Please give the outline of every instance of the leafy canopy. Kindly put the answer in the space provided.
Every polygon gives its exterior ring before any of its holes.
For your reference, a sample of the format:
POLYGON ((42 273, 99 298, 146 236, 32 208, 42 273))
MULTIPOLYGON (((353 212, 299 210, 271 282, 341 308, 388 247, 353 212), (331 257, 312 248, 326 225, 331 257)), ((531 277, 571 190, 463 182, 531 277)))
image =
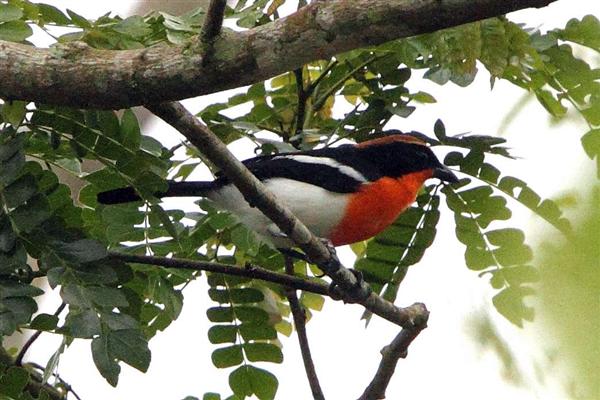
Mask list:
MULTIPOLYGON (((88 340, 97 369, 112 386, 117 384, 122 362, 146 372, 151 358, 147 341, 177 318, 183 306, 183 290, 199 273, 122 262, 107 256, 107 251, 160 255, 243 265, 248 262, 283 272, 283 259, 229 215, 200 200, 198 211, 165 210, 151 194, 165 187, 165 178, 185 179, 204 163, 200 152, 186 143, 171 149, 142 132, 133 110, 111 111, 83 110, 5 100, 0 108, 0 335, 7 336, 26 329, 63 335, 63 343, 46 367, 46 379, 51 377, 61 353, 74 340, 88 340), (45 276, 55 294, 69 307, 64 320, 55 315, 37 313, 36 297, 44 293, 31 282, 45 276), (96 203, 97 192, 132 184, 147 201, 104 207, 96 203), (75 193, 58 179, 57 173, 74 175, 85 186, 75 193)), ((489 75, 491 82, 503 78, 533 95, 552 117, 563 119, 571 106, 590 126, 580 139, 587 155, 600 165, 600 71, 574 55, 574 48, 582 46, 600 53, 600 21, 592 16, 570 21, 566 27, 543 33, 500 17, 369 48, 355 50, 243 88, 223 102, 214 102, 197 114, 226 144, 242 138, 250 139, 259 154, 332 145, 342 139, 361 141, 380 131, 390 130, 398 118, 408 118, 415 109, 436 101, 433 94, 410 90, 417 70, 436 83, 469 86, 478 72, 489 75), (265 132, 277 140, 266 140, 265 132)), ((393 302, 409 266, 418 263, 435 239, 440 212, 453 212, 457 239, 465 247, 465 266, 485 277, 497 292, 492 301, 498 312, 518 326, 533 318, 533 310, 522 300, 534 292, 532 285, 539 277, 524 232, 511 226, 512 207, 525 206, 567 237, 571 227, 555 203, 538 195, 526 181, 504 174, 494 165, 500 157, 512 157, 503 138, 481 135, 448 135, 442 122, 432 120, 431 132, 415 133, 433 145, 451 149, 444 160, 463 178, 456 186, 425 186, 417 201, 390 228, 371 240, 352 246, 358 256, 355 265, 376 292, 393 302)), ((263 367, 284 360, 278 334, 292 334, 288 303, 281 286, 213 273, 207 274, 210 297, 214 303, 205 312, 213 325, 206 334, 214 347, 212 364, 230 371, 231 400, 254 395, 261 399, 273 399, 277 391, 278 379, 263 367)), ((201 8, 178 17, 162 12, 124 18, 107 14, 91 21, 68 9, 66 13, 50 5, 22 0, 0 1, 0 40, 28 43, 34 25, 54 37, 55 27, 69 27, 71 32, 55 37, 58 43, 80 40, 93 47, 112 50, 141 48, 157 44, 181 45, 199 32, 205 13, 201 8)), ((240 1, 225 13, 243 30, 279 19, 278 9, 286 2, 259 0, 252 2, 240 1)), ((0 364, 0 393, 19 399, 27 399, 26 385, 34 376, 6 362, 0 364)), ((300 302, 311 311, 321 309, 324 298, 304 292, 300 302)), ((296 273, 309 277, 320 273, 312 266, 296 261, 296 273)), ((219 394, 207 393, 204 399, 221 399, 219 394)))

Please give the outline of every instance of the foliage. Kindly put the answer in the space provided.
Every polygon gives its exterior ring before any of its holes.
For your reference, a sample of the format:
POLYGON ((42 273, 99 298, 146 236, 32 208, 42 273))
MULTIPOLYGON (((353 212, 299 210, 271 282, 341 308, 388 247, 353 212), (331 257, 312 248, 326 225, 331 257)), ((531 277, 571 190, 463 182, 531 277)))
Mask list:
MULTIPOLYGON (((164 209, 152 194, 165 187, 165 177, 186 179, 196 168, 205 165, 201 154, 189 145, 168 149, 155 139, 142 134, 135 112, 83 110, 5 100, 0 109, 0 335, 7 336, 25 329, 57 333, 66 338, 45 369, 51 375, 61 354, 74 339, 88 340, 97 369, 110 384, 117 385, 121 361, 145 372, 151 359, 147 341, 177 318, 183 306, 183 289, 200 274, 139 264, 126 264, 109 257, 106 250, 243 264, 252 263, 277 271, 283 271, 282 257, 232 218, 201 200, 198 213, 164 209), (36 297, 43 293, 32 281, 45 276, 69 308, 65 318, 37 312, 36 297), (146 201, 104 207, 96 203, 97 192, 132 184, 146 201), (59 182, 57 171, 72 175, 86 186, 73 196, 69 187, 59 182)), ((440 84, 470 85, 482 65, 492 80, 504 79, 532 93, 553 118, 565 118, 569 103, 590 126, 581 141, 588 156, 600 163, 600 71, 574 55, 573 47, 581 46, 600 52, 600 22, 592 16, 570 21, 565 28, 544 33, 518 25, 502 17, 346 53, 244 88, 225 101, 207 106, 197 114, 227 144, 244 137, 251 140, 260 154, 333 145, 343 139, 362 141, 392 126, 397 118, 408 118, 416 108, 437 101, 430 93, 410 91, 416 70, 424 70, 424 77, 440 84)), ((533 309, 523 303, 541 274, 532 264, 533 253, 522 231, 510 226, 511 207, 523 205, 569 238, 573 232, 554 201, 541 199, 525 181, 503 174, 494 162, 511 156, 503 138, 480 135, 447 135, 442 122, 437 120, 431 134, 414 133, 435 146, 451 147, 444 162, 459 172, 463 180, 450 187, 426 186, 417 200, 390 228, 370 241, 353 246, 358 255, 355 266, 378 294, 393 302, 408 268, 419 262, 435 238, 443 194, 454 217, 457 240, 465 246, 465 266, 488 278, 497 293, 492 300, 499 313, 518 326, 533 318, 533 309)), ((216 347, 211 358, 216 368, 230 368, 231 400, 254 395, 261 399, 274 399, 278 384, 277 378, 256 362, 280 363, 284 359, 277 334, 290 334, 289 309, 280 286, 215 274, 207 274, 212 305, 206 312, 212 324, 207 337, 216 347)), ((70 27, 71 31, 56 38, 59 43, 80 40, 99 49, 132 49, 163 43, 183 45, 199 31, 205 11, 199 9, 178 17, 160 11, 125 19, 107 14, 91 22, 70 9, 65 12, 49 5, 21 0, 0 2, 0 40, 29 43, 33 24, 54 37, 55 26, 70 27)), ((279 8, 285 1, 239 1, 225 12, 242 28, 251 28, 279 18, 279 8)), ((6 372, 0 382, 0 393, 17 398, 28 379, 19 367, 1 366, 6 372)), ((324 298, 304 293, 301 299, 305 308, 320 310, 324 298)), ((295 263, 296 274, 313 277, 318 271, 302 262, 295 263)), ((219 399, 221 395, 206 393, 205 399, 219 399)))

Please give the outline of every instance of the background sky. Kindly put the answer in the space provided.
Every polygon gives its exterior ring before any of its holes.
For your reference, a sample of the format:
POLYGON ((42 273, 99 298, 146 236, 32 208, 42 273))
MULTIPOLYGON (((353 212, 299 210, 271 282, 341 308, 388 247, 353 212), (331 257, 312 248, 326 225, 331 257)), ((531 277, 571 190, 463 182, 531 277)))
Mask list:
MULTIPOLYGON (((487 281, 465 267, 463 257, 464 248, 454 236, 451 212, 443 205, 436 241, 419 264, 412 267, 402 285, 397 302, 401 306, 423 301, 431 312, 429 326, 410 347, 408 358, 400 361, 387 393, 387 399, 409 398, 414 399, 454 398, 469 399, 566 399, 560 381, 566 369, 559 360, 553 360, 551 333, 545 334, 533 323, 520 330, 498 315, 490 304, 494 292, 487 281), (522 380, 515 384, 496 354, 476 339, 474 323, 488 314, 502 339, 517 357, 516 367, 522 380), (540 381, 539 368, 544 369, 545 381, 540 381)), ((437 104, 420 106, 409 119, 395 119, 390 128, 431 133, 435 119, 442 118, 449 134, 468 132, 504 136, 519 159, 501 162, 502 171, 527 181, 543 197, 556 197, 580 188, 582 182, 591 181, 594 175, 593 163, 585 156, 579 140, 586 129, 577 116, 556 124, 535 100, 520 102, 525 92, 499 80, 492 91, 485 71, 466 89, 449 84, 443 87, 414 76, 407 85, 413 91, 424 90, 436 96, 437 104), (506 114, 517 111, 510 123, 505 122, 506 114)), ((165 332, 159 333, 150 343, 153 361, 146 375, 123 364, 118 388, 109 386, 96 370, 91 357, 90 341, 76 340, 60 359, 59 372, 84 400, 137 398, 156 399, 181 399, 188 395, 200 397, 208 390, 230 395, 227 381, 229 372, 212 367, 209 354, 216 348, 207 341, 208 322, 205 311, 212 303, 207 295, 205 281, 202 277, 184 290, 185 301, 182 314, 165 332)), ((360 319, 363 307, 327 301, 323 311, 314 315, 307 328, 317 371, 326 397, 330 399, 351 399, 359 396, 370 381, 380 361, 380 349, 389 343, 397 333, 397 327, 375 317, 367 329, 360 319)), ((600 15, 600 2, 593 0, 560 0, 546 8, 522 11, 509 15, 511 20, 544 30, 564 26, 568 19, 589 14, 600 15)), ((269 364, 264 367, 277 375, 280 384, 277 399, 306 399, 311 398, 295 336, 281 338, 285 359, 282 365, 269 364)), ((91 19, 111 10, 127 16, 131 7, 147 2, 105 0, 101 2, 46 0, 61 9, 69 8, 91 19)), ((519 205, 514 205, 512 225, 524 229, 531 244, 535 244, 535 233, 542 234, 552 229, 519 205)), ((27 358, 43 365, 60 344, 59 338, 44 333, 29 352, 27 358)), ((167 146, 179 143, 180 135, 158 120, 149 125, 147 132, 159 138, 167 146)), ((221 93, 184 102, 193 112, 222 99, 221 93)), ((50 292, 41 306, 41 312, 53 312, 60 302, 58 293, 50 292)), ((252 151, 239 144, 232 147, 240 158, 252 156, 252 151)), ((339 252, 346 266, 352 266, 352 253, 342 247, 339 252)), ((196 1, 174 2, 197 7, 196 1)), ((183 207, 193 206, 190 200, 183 207)))

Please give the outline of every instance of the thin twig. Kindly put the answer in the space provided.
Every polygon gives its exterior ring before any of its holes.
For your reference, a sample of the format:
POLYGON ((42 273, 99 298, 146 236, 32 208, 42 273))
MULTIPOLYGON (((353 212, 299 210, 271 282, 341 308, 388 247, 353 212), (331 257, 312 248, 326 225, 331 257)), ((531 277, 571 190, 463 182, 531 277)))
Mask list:
POLYGON ((427 320, 427 314, 420 320, 415 322, 414 326, 410 328, 403 328, 390 344, 381 350, 382 358, 374 378, 358 400, 369 400, 384 399, 386 390, 395 371, 398 360, 407 356, 407 351, 408 347, 412 342, 426 326, 427 320))
POLYGON ((306 92, 307 96, 311 96, 321 82, 338 63, 338 62, 339 61, 335 60, 328 64, 327 66, 315 80, 306 88, 306 92))
POLYGON ((323 295, 330 295, 329 289, 328 285, 307 279, 275 272, 269 270, 258 266, 248 265, 244 267, 240 267, 235 265, 212 262, 199 261, 186 259, 180 259, 157 256, 127 254, 113 251, 108 253, 111 258, 126 262, 160 266, 168 268, 172 268, 199 271, 205 271, 262 280, 282 285, 296 289, 323 295))
MULTIPOLYGON (((57 373, 52 373, 53 377, 64 387, 67 392, 71 392, 76 399, 78 400, 82 400, 80 396, 76 393, 72 386, 58 375, 57 373)), ((36 363, 30 362, 29 361, 26 365, 43 372, 46 369, 40 365, 36 363)))
MULTIPOLYGON (((32 345, 39 337, 43 331, 38 330, 28 339, 19 352, 14 362, 16 366, 22 366, 23 359, 26 353, 32 345)), ((62 312, 66 306, 66 303, 62 302, 61 304, 54 313, 55 316, 59 316, 62 312)))
POLYGON ((306 108, 307 93, 304 88, 303 69, 302 67, 294 70, 295 79, 296 79, 298 107, 297 106, 296 120, 295 131, 294 135, 298 138, 291 143, 296 147, 296 143, 299 143, 299 136, 302 132, 304 128, 304 124, 306 108))
MULTIPOLYGON (((324 400, 325 398, 322 391, 311 354, 306 329, 306 313, 300 303, 296 293, 296 289, 291 288, 287 288, 285 292, 289 303, 295 326, 299 342, 304 365, 307 376, 314 400, 324 400)), ((288 275, 294 276, 293 261, 289 256, 285 256, 285 270, 288 275)))
POLYGON ((201 41, 204 43, 210 43, 220 34, 222 27, 224 16, 224 12, 227 4, 226 0, 211 0, 207 12, 201 31, 201 41))
POLYGON ((213 57, 214 51, 214 42, 221 32, 224 16, 224 12, 226 5, 226 0, 211 0, 201 31, 200 40, 203 46, 203 51, 201 64, 204 68, 208 65, 213 57))
POLYGON ((223 173, 237 188, 241 192, 248 203, 257 208, 266 216, 277 225, 281 232, 297 244, 311 260, 332 279, 345 295, 345 300, 359 303, 375 314, 403 327, 413 326, 414 320, 421 318, 426 309, 423 304, 418 303, 406 308, 399 308, 371 291, 370 287, 363 281, 359 281, 351 271, 343 267, 339 261, 321 241, 311 233, 305 225, 294 216, 288 208, 281 204, 243 164, 233 156, 226 146, 212 131, 178 102, 145 105, 148 109, 178 130, 212 162, 221 169, 223 173))

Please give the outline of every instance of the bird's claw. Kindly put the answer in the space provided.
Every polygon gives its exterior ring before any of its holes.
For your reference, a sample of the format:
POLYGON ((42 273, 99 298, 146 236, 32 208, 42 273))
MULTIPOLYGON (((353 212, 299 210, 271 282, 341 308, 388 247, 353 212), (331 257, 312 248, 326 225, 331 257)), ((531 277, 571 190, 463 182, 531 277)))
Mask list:
POLYGON ((372 291, 371 287, 365 281, 361 272, 354 269, 348 269, 354 276, 356 280, 355 284, 347 290, 342 289, 336 282, 332 282, 329 287, 329 295, 335 300, 342 300, 346 303, 360 303, 365 300, 371 295, 372 291))

